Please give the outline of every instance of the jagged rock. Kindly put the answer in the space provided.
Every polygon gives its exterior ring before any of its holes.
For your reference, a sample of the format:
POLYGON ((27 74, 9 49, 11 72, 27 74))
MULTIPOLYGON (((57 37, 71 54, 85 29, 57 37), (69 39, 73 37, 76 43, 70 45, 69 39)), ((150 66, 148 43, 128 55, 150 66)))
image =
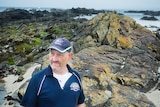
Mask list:
POLYGON ((75 51, 76 52, 84 48, 88 47, 104 45, 109 45, 114 46, 120 48, 132 48, 133 46, 131 39, 129 36, 130 35, 129 33, 135 28, 133 28, 135 25, 135 21, 131 19, 128 17, 121 16, 117 14, 106 12, 108 13, 101 13, 99 14, 91 20, 90 20, 82 25, 82 27, 78 30, 79 34, 72 40, 77 42, 74 43, 75 49, 74 47, 75 51), (132 29, 131 27, 132 25, 132 29))
POLYGON ((147 17, 149 16, 145 16, 140 19, 145 20, 152 20, 154 21, 159 20, 155 17, 153 16, 147 17))
MULTIPOLYGON (((154 56, 159 55, 159 49, 160 43, 152 32, 139 25, 132 19, 128 17, 118 15, 114 13, 105 13, 98 15, 92 19, 84 23, 82 27, 79 30, 79 34, 74 38, 72 38, 75 54, 71 63, 70 64, 73 68, 77 69, 82 77, 82 82, 86 97, 86 103, 88 107, 113 107, 117 106, 119 107, 130 106, 134 106, 145 107, 149 106, 156 107, 151 101, 150 102, 142 92, 147 92, 151 89, 157 84, 158 80, 156 74, 158 74, 159 60, 154 56), (122 40, 115 38, 123 38, 122 40)), ((43 58, 44 67, 48 65, 48 55, 43 58)))
POLYGON ((0 17, 1 21, 0 20, 1 24, 0 24, 1 26, 4 22, 5 23, 12 21, 24 19, 31 19, 32 15, 33 14, 30 14, 27 10, 19 9, 8 9, 5 11, 0 13, 0 17))
POLYGON ((108 100, 108 102, 103 106, 101 107, 117 107, 115 106, 122 107, 133 107, 131 106, 135 107, 133 106, 142 107, 155 107, 155 106, 152 102, 147 99, 147 97, 140 93, 136 90, 132 89, 132 88, 119 85, 116 85, 112 87, 112 98, 108 100))

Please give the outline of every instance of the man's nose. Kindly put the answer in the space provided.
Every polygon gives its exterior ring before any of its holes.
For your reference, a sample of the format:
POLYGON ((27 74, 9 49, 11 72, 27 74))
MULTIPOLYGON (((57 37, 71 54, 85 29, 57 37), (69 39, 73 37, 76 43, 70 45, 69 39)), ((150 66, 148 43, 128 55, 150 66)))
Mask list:
POLYGON ((57 61, 58 60, 58 56, 55 54, 54 55, 53 54, 51 58, 53 61, 57 61))

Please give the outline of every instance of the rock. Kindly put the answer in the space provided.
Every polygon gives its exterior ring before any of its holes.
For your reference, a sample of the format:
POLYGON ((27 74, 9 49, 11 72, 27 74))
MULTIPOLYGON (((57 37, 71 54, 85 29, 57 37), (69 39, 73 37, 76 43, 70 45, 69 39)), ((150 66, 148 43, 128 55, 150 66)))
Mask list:
MULTIPOLYGON (((128 106, 137 106, 141 107, 146 106, 151 106, 155 107, 155 105, 150 101, 147 98, 142 92, 147 92, 153 88, 158 81, 154 78, 158 77, 154 74, 158 74, 159 62, 154 55, 159 55, 159 50, 160 42, 156 39, 154 34, 148 30, 135 23, 133 19, 115 14, 115 13, 103 13, 98 15, 91 20, 85 22, 83 26, 81 26, 79 30, 79 34, 72 39, 74 47, 75 54, 71 63, 70 64, 73 68, 77 69, 82 77, 82 82, 84 90, 86 97, 86 103, 88 107, 105 107, 103 106, 112 107, 117 106, 121 107, 128 106), (117 19, 120 22, 116 22, 117 19)), ((48 55, 46 55, 43 62, 45 66, 48 65, 48 55)))
POLYGON ((24 95, 28 85, 28 81, 26 81, 19 89, 17 94, 19 99, 22 100, 23 95, 24 95))
POLYGON ((124 49, 128 48, 132 48, 133 46, 132 41, 129 35, 132 35, 130 34, 133 30, 135 25, 136 28, 135 22, 134 20, 128 17, 123 17, 125 16, 119 17, 118 16, 120 15, 111 12, 109 13, 101 13, 99 14, 91 20, 90 20, 82 25, 81 29, 78 30, 79 34, 72 40, 77 42, 74 43, 75 49, 74 47, 75 52, 76 52, 84 48, 88 47, 104 45, 109 45, 120 48, 124 48, 124 49), (126 23, 129 22, 131 23, 126 23), (88 39, 89 38, 91 39, 88 39))
POLYGON ((27 10, 19 9, 10 9, 5 11, 0 13, 0 17, 1 21, 0 20, 1 24, 0 25, 1 25, 5 22, 6 23, 12 21, 24 19, 31 19, 32 15, 33 14, 30 14, 27 10))
POLYGON ((116 107, 114 106, 123 107, 130 107, 134 106, 143 107, 156 107, 152 102, 148 100, 146 96, 140 93, 136 90, 131 89, 130 87, 125 87, 120 85, 116 85, 112 87, 112 98, 108 100, 108 101, 105 105, 105 106, 110 107, 116 107))
POLYGON ((158 30, 154 32, 154 33, 159 40, 160 40, 160 27, 158 30))
POLYGON ((158 41, 153 33, 145 28, 139 25, 132 19, 128 17, 120 16, 114 13, 101 13, 92 19, 84 23, 79 30, 79 34, 74 38, 71 40, 73 40, 75 56, 74 57, 71 65, 80 72, 81 76, 82 74, 83 83, 87 99, 87 105, 97 107, 103 107, 104 105, 108 107, 120 106, 137 106, 141 107, 146 106, 156 106, 152 102, 148 100, 146 96, 140 92, 147 92, 153 88, 157 82, 157 76, 154 74, 158 74, 159 61, 155 56, 159 56, 160 48, 160 41, 158 41), (103 88, 103 92, 106 90, 111 92, 111 98, 106 94, 101 94, 103 88), (94 97, 100 97, 97 104, 94 100, 94 97), (134 93, 132 97, 127 93, 134 93), (95 94, 89 94, 93 92, 95 94), (101 98, 106 100, 100 100, 101 98))
MULTIPOLYGON (((136 101, 134 102, 139 102, 135 105, 137 105, 141 103, 141 107, 144 103, 146 106, 155 105, 148 100, 147 99, 144 94, 143 96, 140 92, 147 91, 151 89, 154 85, 157 82, 152 80, 154 77, 154 73, 153 75, 152 70, 147 69, 146 67, 151 65, 139 65, 141 62, 137 64, 132 62, 137 62, 139 60, 146 60, 145 58, 140 59, 141 56, 135 61, 135 57, 132 58, 128 56, 127 51, 122 50, 111 47, 109 46, 103 45, 99 47, 92 47, 84 49, 80 51, 74 56, 71 66, 79 71, 81 75, 83 80, 83 84, 86 96, 87 101, 87 105, 98 107, 104 107, 99 105, 105 105, 109 104, 112 107, 117 104, 117 105, 121 106, 126 105, 130 106, 135 104, 130 101, 130 100, 126 98, 123 102, 124 103, 119 104, 119 102, 116 103, 114 99, 112 102, 112 99, 114 94, 113 90, 115 89, 114 87, 118 85, 117 91, 120 90, 124 90, 122 86, 126 87, 125 89, 126 95, 124 96, 128 96, 128 94, 126 93, 134 93, 134 94, 138 93, 139 97, 144 96, 140 98, 144 98, 140 103, 138 98, 136 99, 132 98, 136 101), (98 96, 97 95, 101 96, 106 102, 105 102, 99 98, 97 100, 97 104, 94 100, 93 95, 97 98, 98 96), (111 92, 111 99, 108 94, 104 94, 106 90, 111 92), (125 57, 128 57, 128 61, 126 63, 125 61, 125 57), (137 65, 136 68, 132 67, 136 64, 137 65), (132 90, 136 90, 138 91, 128 92, 132 90), (101 95, 100 92, 102 92, 103 89, 103 94, 101 95), (124 65, 124 68, 121 68, 122 65, 124 65), (92 90, 94 94, 92 94, 92 90), (152 84, 153 86, 150 85, 152 84)), ((121 95, 117 95, 117 97, 123 95, 122 93, 118 93, 121 95)), ((122 96, 122 100, 124 99, 122 96)))
POLYGON ((145 16, 140 19, 142 20, 152 20, 154 21, 159 20, 153 16, 149 17, 147 16, 145 16))

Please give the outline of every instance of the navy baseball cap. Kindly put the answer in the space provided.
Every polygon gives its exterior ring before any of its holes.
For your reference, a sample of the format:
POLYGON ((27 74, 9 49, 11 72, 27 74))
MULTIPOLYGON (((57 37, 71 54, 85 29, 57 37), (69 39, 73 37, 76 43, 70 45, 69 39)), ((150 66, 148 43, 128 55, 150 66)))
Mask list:
POLYGON ((66 40, 68 39, 62 38, 58 38, 54 40, 53 41, 48 48, 48 49, 52 49, 56 50, 61 53, 65 53, 67 51, 71 51, 71 45, 70 41, 66 40))

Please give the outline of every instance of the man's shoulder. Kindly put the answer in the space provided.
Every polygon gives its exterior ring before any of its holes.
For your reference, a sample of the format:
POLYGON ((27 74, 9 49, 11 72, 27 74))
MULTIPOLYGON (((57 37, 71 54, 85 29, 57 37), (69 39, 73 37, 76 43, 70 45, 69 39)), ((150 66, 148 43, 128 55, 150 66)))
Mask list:
POLYGON ((73 69, 72 68, 72 72, 77 74, 78 76, 79 74, 79 72, 77 70, 73 69))
POLYGON ((75 74, 79 75, 78 71, 70 67, 70 65, 67 65, 68 70, 72 73, 77 73, 75 74))

